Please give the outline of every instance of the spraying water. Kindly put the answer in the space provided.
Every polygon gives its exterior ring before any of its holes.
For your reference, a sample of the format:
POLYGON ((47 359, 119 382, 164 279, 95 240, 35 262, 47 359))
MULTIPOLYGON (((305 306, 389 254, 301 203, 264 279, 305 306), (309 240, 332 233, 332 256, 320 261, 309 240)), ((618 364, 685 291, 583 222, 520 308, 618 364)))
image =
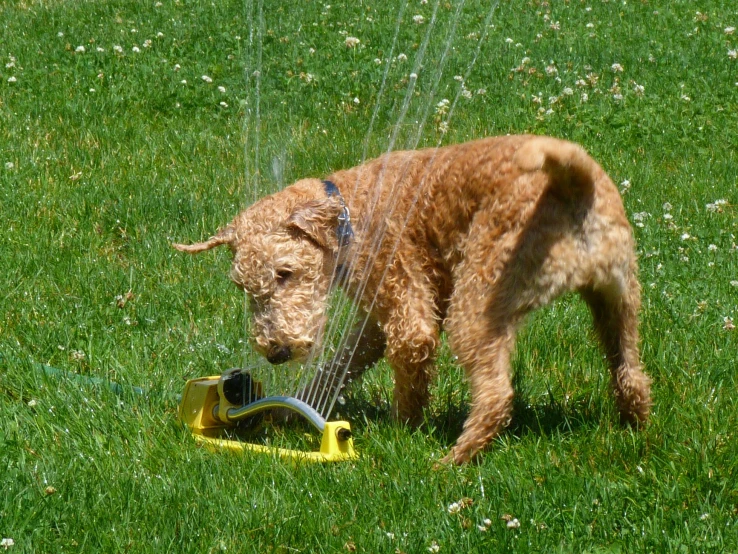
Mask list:
MULTIPOLYGON (((368 271, 380 252, 389 249, 393 256, 399 245, 399 238, 392 244, 387 244, 386 222, 369 239, 369 259, 362 274, 357 274, 353 258, 347 260, 348 274, 341 278, 358 283, 352 294, 336 294, 324 334, 323 344, 312 351, 306 363, 289 371, 267 367, 265 361, 246 345, 243 355, 243 365, 256 372, 268 394, 287 394, 300 397, 317 410, 323 418, 329 418, 339 398, 351 363, 360 351, 361 345, 350 343, 350 329, 355 326, 361 334, 372 323, 368 314, 360 315, 359 301, 366 293, 369 276, 368 271), (323 378, 316 378, 317 373, 324 373, 323 378)), ((396 110, 395 121, 388 133, 385 151, 392 153, 401 142, 401 149, 415 149, 423 138, 425 128, 437 104, 437 97, 457 35, 457 29, 466 1, 459 1, 447 26, 445 36, 437 37, 440 0, 436 0, 422 40, 414 56, 411 72, 407 75, 402 101, 396 110), (418 82, 422 78, 429 46, 438 42, 444 46, 440 57, 434 61, 427 91, 418 90, 418 82), (416 121, 408 123, 408 116, 415 101, 420 103, 416 121), (415 130, 403 141, 409 127, 415 130)), ((244 0, 249 28, 245 65, 246 92, 244 125, 245 181, 248 192, 247 202, 252 205, 263 193, 261 168, 264 162, 262 135, 262 101, 263 49, 266 24, 262 0, 244 0)), ((360 163, 367 159, 380 115, 387 106, 386 94, 393 64, 401 30, 408 4, 407 0, 398 8, 394 32, 384 64, 381 80, 367 130, 364 137, 360 163)), ((450 123, 468 78, 476 63, 498 4, 493 2, 479 32, 475 51, 464 72, 452 102, 444 104, 446 126, 450 123)), ((273 181, 281 186, 284 181, 287 153, 283 142, 280 152, 270 156, 273 181)), ((423 190, 424 176, 422 177, 409 211, 404 216, 404 225, 412 218, 423 190)), ((245 333, 248 334, 249 299, 244 297, 245 333)), ((365 217, 372 218, 379 205, 376 197, 365 217)), ((383 220, 388 223, 394 214, 394 207, 390 207, 383 220)), ((445 133, 441 132, 435 146, 440 146, 445 133)), ((369 303, 369 312, 376 302, 376 293, 369 303)), ((433 158, 425 170, 426 176, 433 166, 433 158)), ((386 183, 390 187, 397 187, 397 181, 386 183)), ((333 274, 334 283, 339 280, 339 275, 333 274)), ((357 178, 353 194, 360 183, 357 178)), ((378 192, 384 184, 378 183, 378 192)))

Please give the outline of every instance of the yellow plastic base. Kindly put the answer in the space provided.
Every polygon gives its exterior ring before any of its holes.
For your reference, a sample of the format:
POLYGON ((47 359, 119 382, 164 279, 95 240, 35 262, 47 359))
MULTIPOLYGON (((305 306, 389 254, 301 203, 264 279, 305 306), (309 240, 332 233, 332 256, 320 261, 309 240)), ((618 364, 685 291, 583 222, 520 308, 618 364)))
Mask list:
POLYGON ((336 434, 339 429, 350 429, 349 423, 342 421, 327 422, 323 434, 319 451, 307 452, 229 440, 215 438, 193 432, 193 436, 198 443, 212 451, 225 450, 238 453, 247 452, 263 453, 277 456, 281 458, 297 461, 320 462, 333 462, 353 460, 359 458, 353 447, 352 439, 339 441, 336 434))
POLYGON ((235 452, 251 452, 268 454, 295 461, 322 462, 332 462, 353 460, 359 458, 353 447, 353 442, 350 436, 350 426, 348 422, 343 421, 325 422, 319 451, 307 452, 216 438, 212 435, 232 426, 219 420, 216 416, 225 413, 224 407, 225 399, 220 396, 218 388, 220 376, 214 376, 187 381, 179 409, 179 417, 190 429, 197 442, 212 451, 225 450, 235 452), (342 439, 338 436, 342 434, 350 437, 342 439))

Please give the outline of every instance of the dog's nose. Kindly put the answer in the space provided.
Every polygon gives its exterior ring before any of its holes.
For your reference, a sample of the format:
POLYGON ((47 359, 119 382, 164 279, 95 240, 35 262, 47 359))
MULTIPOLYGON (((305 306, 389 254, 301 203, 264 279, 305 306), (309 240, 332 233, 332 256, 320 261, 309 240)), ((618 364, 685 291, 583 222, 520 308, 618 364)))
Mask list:
POLYGON ((273 345, 267 354, 267 360, 272 364, 276 365, 281 364, 291 359, 292 354, 290 348, 284 345, 273 345))

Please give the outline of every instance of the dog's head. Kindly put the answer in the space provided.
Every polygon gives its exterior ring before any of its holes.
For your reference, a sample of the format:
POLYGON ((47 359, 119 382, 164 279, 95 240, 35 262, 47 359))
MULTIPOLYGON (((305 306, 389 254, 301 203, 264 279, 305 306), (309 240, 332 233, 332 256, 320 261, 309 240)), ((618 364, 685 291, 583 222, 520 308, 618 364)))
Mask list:
POLYGON ((232 281, 249 295, 253 318, 250 323, 250 333, 254 348, 275 365, 289 360, 304 361, 313 348, 320 346, 326 317, 327 298, 333 273, 338 246, 335 231, 342 208, 341 202, 335 197, 324 197, 321 181, 310 179, 300 181, 283 191, 264 198, 240 214, 225 228, 205 242, 189 245, 173 244, 174 248, 184 252, 197 253, 222 245, 228 245, 233 253, 233 262, 230 274, 232 281))

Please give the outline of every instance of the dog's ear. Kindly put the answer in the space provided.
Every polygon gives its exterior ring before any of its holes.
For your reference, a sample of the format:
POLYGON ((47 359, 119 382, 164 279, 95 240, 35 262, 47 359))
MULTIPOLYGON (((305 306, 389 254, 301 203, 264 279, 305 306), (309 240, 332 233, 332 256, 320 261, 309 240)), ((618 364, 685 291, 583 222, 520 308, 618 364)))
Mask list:
POLYGON ((206 241, 189 245, 174 243, 171 244, 176 250, 193 254, 208 250, 224 244, 232 244, 235 240, 235 228, 229 225, 217 234, 206 241))
POLYGON ((304 234, 311 240, 321 247, 333 249, 337 248, 336 231, 339 216, 343 208, 339 199, 334 196, 323 200, 311 201, 296 207, 287 221, 287 228, 304 234))

